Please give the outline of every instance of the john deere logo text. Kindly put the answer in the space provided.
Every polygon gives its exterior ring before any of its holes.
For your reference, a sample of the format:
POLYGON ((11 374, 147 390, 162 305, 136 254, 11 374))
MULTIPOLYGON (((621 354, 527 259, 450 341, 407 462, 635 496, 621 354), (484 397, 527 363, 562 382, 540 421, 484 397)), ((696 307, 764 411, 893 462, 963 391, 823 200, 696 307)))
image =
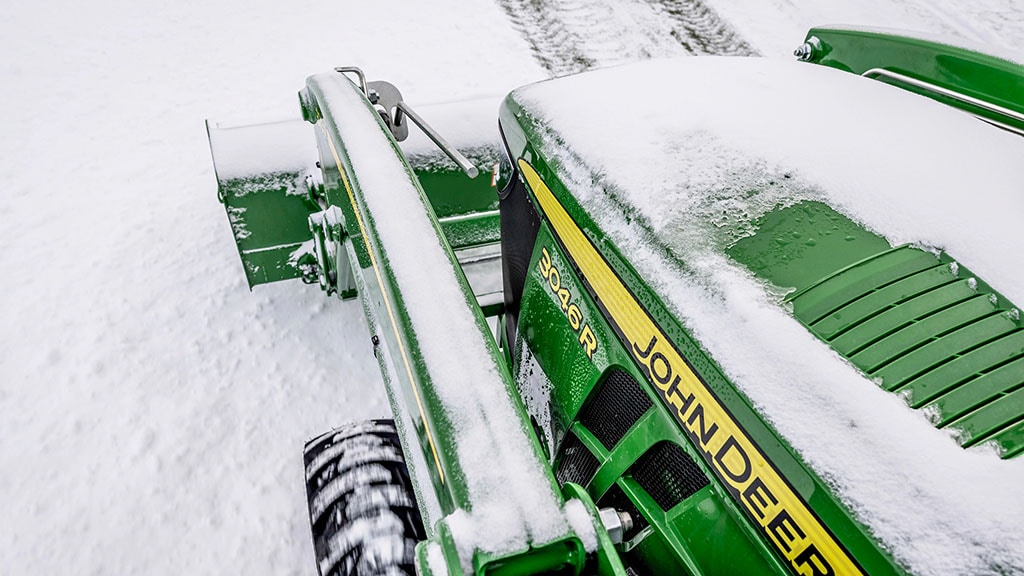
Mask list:
POLYGON ((673 348, 660 341, 658 335, 653 335, 645 345, 632 344, 632 353, 693 441, 704 454, 704 458, 781 551, 791 562, 798 573, 810 575, 827 575, 834 574, 831 564, 817 547, 801 524, 769 486, 773 478, 766 482, 760 473, 772 471, 763 462, 755 471, 750 454, 754 449, 745 436, 735 434, 719 426, 716 415, 709 415, 709 411, 693 391, 687 391, 693 381, 682 376, 692 374, 673 348))

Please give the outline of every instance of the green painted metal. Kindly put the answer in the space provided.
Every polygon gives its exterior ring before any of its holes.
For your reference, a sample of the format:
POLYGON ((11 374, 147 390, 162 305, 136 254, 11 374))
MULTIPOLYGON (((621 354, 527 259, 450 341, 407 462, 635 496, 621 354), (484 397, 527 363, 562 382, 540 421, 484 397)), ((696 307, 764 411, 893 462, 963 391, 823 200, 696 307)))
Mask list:
POLYGON ((758 233, 741 239, 727 249, 727 254, 743 263, 758 275, 781 287, 805 286, 841 266, 851 264, 890 247, 884 239, 863 229, 821 202, 805 201, 789 207, 773 211, 756 221, 758 233))
POLYGON ((408 159, 424 192, 440 222, 442 230, 448 242, 455 250, 497 242, 500 238, 498 214, 498 202, 494 170, 502 153, 499 148, 481 147, 465 151, 468 158, 482 170, 476 178, 470 178, 451 161, 441 154, 415 155, 408 159))
POLYGON ((481 576, 528 576, 538 574, 550 574, 579 575, 583 573, 587 558, 581 542, 575 537, 568 537, 534 548, 528 551, 497 555, 479 554, 474 564, 474 573, 481 576))
POLYGON ((496 210, 457 216, 451 216, 440 220, 442 231, 454 250, 495 243, 500 241, 499 214, 496 210))
MULTIPOLYGON (((606 309, 598 305, 545 219, 541 227, 523 295, 519 335, 552 384, 550 401, 553 436, 559 441, 572 429, 600 464, 586 490, 598 501, 614 484, 625 493, 650 525, 623 546, 626 561, 648 573, 726 574, 794 572, 740 503, 741 494, 731 490, 715 473, 707 454, 671 414, 637 361, 608 320, 606 309), (579 412, 604 374, 614 368, 626 370, 642 384, 657 408, 643 416, 611 452, 578 423, 579 412), (696 462, 712 483, 667 512, 662 510, 630 476, 630 467, 655 444, 662 441, 674 442, 696 462), (563 308, 563 301, 539 269, 544 250, 560 274, 560 286, 566 288, 594 335, 595 351, 589 358, 563 308)), ((543 141, 540 129, 512 98, 506 100, 500 112, 500 124, 514 157, 529 160, 577 225, 600 250, 603 257, 685 356, 697 374, 710 387, 740 425, 753 437, 777 470, 785 477, 867 574, 900 574, 903 570, 877 544, 830 490, 759 415, 630 265, 628 259, 602 234, 600 227, 559 180, 557 166, 536 146, 543 141)), ((796 278, 803 273, 793 265, 787 274, 796 278)), ((816 213, 827 219, 827 211, 817 206, 816 213)), ((853 244, 872 244, 866 236, 853 244)))
MULTIPOLYGON (((249 286, 299 278, 311 283, 319 282, 324 290, 345 299, 356 297, 354 286, 339 277, 348 273, 344 259, 327 253, 332 242, 330 230, 323 228, 322 217, 309 217, 324 210, 323 187, 308 180, 305 171, 268 166, 255 173, 238 177, 218 175, 218 196, 225 207, 249 286)), ((440 222, 445 237, 454 250, 496 243, 500 237, 494 170, 502 153, 497 147, 481 146, 468 151, 468 157, 483 169, 477 178, 471 179, 441 153, 416 155, 407 160, 440 222)), ((284 156, 294 156, 296 151, 288 149, 289 141, 275 142, 283 126, 299 124, 308 129, 307 122, 294 121, 222 129, 208 125, 208 134, 216 162, 228 164, 238 156, 245 157, 254 141, 265 141, 281 149, 284 156), (233 130, 245 130, 247 138, 219 142, 218 134, 233 130)), ((311 167, 316 158, 309 157, 311 167)))
POLYGON ((944 253, 935 254, 910 246, 891 247, 888 242, 821 203, 805 202, 766 214, 755 223, 756 233, 737 242, 728 252, 731 257, 774 285, 795 289, 788 298, 797 319, 886 390, 900 393, 913 408, 929 409, 938 428, 953 428, 962 447, 993 441, 1004 459, 1024 454, 1024 383, 1020 372, 1024 361, 1024 333, 1018 308, 961 263, 944 253), (832 240, 808 245, 806 239, 822 238, 822 231, 830 231, 832 240))
POLYGON ((1024 130, 1024 64, 939 41, 879 31, 823 27, 810 29, 806 40, 816 46, 809 61, 861 75, 876 69, 881 69, 938 87, 939 91, 890 76, 870 75, 880 80, 969 112, 997 124, 1006 126, 1020 133, 1024 130), (942 89, 1006 109, 1009 113, 994 111, 976 103, 944 94, 942 89))
POLYGON ((599 510, 589 494, 583 487, 573 483, 565 483, 562 488, 567 500, 573 498, 579 500, 590 513, 593 523, 593 527, 598 540, 597 548, 590 560, 589 565, 584 567, 584 574, 603 574, 619 576, 626 576, 626 571, 618 552, 607 531, 599 521, 599 510))
POLYGON ((990 439, 998 445, 1005 459, 1024 452, 1019 421, 1024 417, 1024 397, 1012 395, 1012 386, 1021 386, 1019 371, 1015 376, 1004 368, 1024 357, 1024 329, 1014 306, 966 268, 944 254, 936 256, 905 245, 879 254, 833 274, 826 280, 807 289, 793 299, 795 315, 887 390, 901 393, 914 408, 935 407, 937 426, 958 429, 957 439, 965 448, 990 439), (806 299, 817 299, 816 311, 830 310, 815 321, 801 303, 806 299), (836 284, 855 285, 861 290, 836 294, 836 284), (990 382, 1005 381, 995 395, 986 390, 990 382))
MULTIPOLYGON (((508 554, 479 554, 475 557, 471 573, 480 576, 528 576, 540 574, 547 574, 567 576, 579 576, 583 574, 623 574, 622 572, 602 571, 592 571, 584 572, 588 559, 587 554, 579 540, 574 537, 557 540, 525 552, 520 551, 508 554)), ((420 542, 416 549, 417 573, 421 576, 456 576, 465 574, 460 565, 455 542, 447 525, 443 522, 438 525, 436 534, 432 540, 420 542), (430 562, 430 548, 433 544, 439 546, 445 563, 444 572, 435 572, 430 562)))
POLYGON ((206 124, 218 180, 218 197, 225 208, 249 287, 293 278, 309 277, 310 252, 313 237, 308 220, 310 214, 320 210, 315 198, 316 186, 309 188, 303 171, 290 166, 269 165, 254 173, 231 174, 217 167, 230 164, 234 156, 243 156, 249 152, 243 146, 248 139, 269 140, 271 144, 283 149, 284 156, 295 155, 294 151, 288 149, 288 142, 276 142, 283 128, 288 132, 309 127, 298 122, 287 122, 232 128, 220 128, 206 124), (245 139, 221 137, 223 133, 245 131, 245 139))
MULTIPOLYGON (((410 321, 405 297, 399 288, 386 251, 377 234, 376 220, 394 215, 372 213, 365 200, 366 194, 388 192, 363 190, 349 158, 349 149, 361 143, 343 140, 328 107, 319 105, 338 89, 338 83, 315 76, 308 79, 303 99, 313 113, 306 116, 316 122, 320 162, 324 175, 325 202, 330 207, 337 207, 342 214, 345 245, 372 332, 382 339, 391 354, 377 354, 397 419, 405 415, 410 419, 405 424, 416 431, 420 446, 405 446, 406 450, 420 450, 427 465, 418 469, 410 462, 410 470, 418 479, 419 491, 432 489, 445 517, 459 509, 471 510, 473 506, 458 458, 454 428, 423 360, 419 333, 410 321), (407 353, 407 364, 399 357, 407 353)), ((571 536, 551 543, 495 556, 478 551, 473 560, 475 574, 525 574, 570 567, 575 574, 586 560, 575 537, 571 536)), ((473 294, 444 235, 443 227, 434 213, 408 162, 370 104, 364 99, 367 114, 376 119, 380 127, 379 137, 388 140, 397 160, 404 164, 426 207, 438 238, 469 302, 473 301, 473 294)), ((422 570, 428 570, 424 563, 429 545, 440 545, 452 575, 461 573, 454 543, 445 518, 426 528, 430 539, 421 543, 417 552, 422 570)), ((492 362, 496 373, 502 376, 509 390, 515 390, 502 356, 494 341, 488 341, 491 358, 474 358, 473 362, 492 362)), ((529 428, 527 416, 518 402, 513 405, 521 419, 524 435, 529 428)), ((488 331, 482 311, 478 308, 473 311, 482 334, 488 331)), ((538 460, 542 459, 537 439, 530 437, 530 443, 538 460)), ((550 490, 559 493, 553 477, 549 475, 550 490)), ((342 89, 356 90, 349 85, 342 89)))

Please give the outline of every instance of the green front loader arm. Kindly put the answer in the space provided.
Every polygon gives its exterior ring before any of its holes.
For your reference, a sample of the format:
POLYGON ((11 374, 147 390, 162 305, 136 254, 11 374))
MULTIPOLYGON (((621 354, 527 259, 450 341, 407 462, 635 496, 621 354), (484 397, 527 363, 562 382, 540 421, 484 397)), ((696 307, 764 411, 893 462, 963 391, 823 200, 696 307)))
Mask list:
POLYGON ((938 40, 887 31, 838 27, 817 27, 808 31, 805 42, 795 53, 801 60, 824 65, 882 81, 968 112, 988 122, 1019 134, 1024 134, 1024 101, 1020 96, 1024 91, 1024 65, 1016 61, 938 40))
POLYGON ((382 371, 417 490, 425 518, 428 540, 419 544, 417 557, 421 573, 529 574, 554 570, 580 574, 588 560, 580 540, 562 518, 562 531, 539 534, 525 518, 527 538, 492 548, 485 544, 467 551, 451 518, 485 518, 488 506, 508 507, 511 516, 517 514, 514 485, 525 474, 541 508, 533 513, 562 515, 565 503, 515 391, 509 371, 438 219, 413 170, 378 113, 357 86, 338 73, 310 77, 302 94, 305 117, 314 123, 324 186, 324 220, 334 229, 327 252, 334 255, 338 271, 350 269, 368 319, 374 349, 382 371), (508 477, 509 493, 488 494, 478 486, 493 477, 508 477), (480 447, 495 447, 497 454, 477 454, 480 447))

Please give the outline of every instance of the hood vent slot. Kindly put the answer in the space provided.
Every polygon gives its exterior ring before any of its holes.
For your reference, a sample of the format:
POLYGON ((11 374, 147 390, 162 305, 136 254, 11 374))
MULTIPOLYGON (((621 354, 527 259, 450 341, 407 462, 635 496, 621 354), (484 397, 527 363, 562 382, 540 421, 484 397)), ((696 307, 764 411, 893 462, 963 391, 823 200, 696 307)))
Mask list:
POLYGON ((652 401, 629 373, 619 368, 612 368, 606 378, 581 412, 579 418, 580 423, 596 437, 607 450, 611 451, 629 430, 653 405, 652 401))
POLYGON ((944 254, 939 257, 914 247, 903 246, 882 253, 845 268, 791 297, 795 316, 832 347, 886 389, 904 396, 913 408, 925 408, 938 428, 955 427, 961 446, 968 447, 991 440, 1005 459, 1024 453, 1024 334, 1018 309, 963 266, 944 254))
POLYGON ((640 457, 630 470, 634 479, 655 501, 664 511, 668 511, 709 484, 709 480, 694 461, 686 453, 681 447, 666 441, 657 444, 640 457))

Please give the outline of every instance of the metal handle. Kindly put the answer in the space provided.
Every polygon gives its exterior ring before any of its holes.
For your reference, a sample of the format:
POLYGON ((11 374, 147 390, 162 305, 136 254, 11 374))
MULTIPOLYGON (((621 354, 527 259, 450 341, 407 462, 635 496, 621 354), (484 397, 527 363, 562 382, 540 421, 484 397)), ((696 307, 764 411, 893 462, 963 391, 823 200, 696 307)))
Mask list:
POLYGON ((356 74, 359 80, 359 85, 365 96, 369 97, 365 75, 361 69, 357 67, 336 67, 335 71, 343 74, 350 73, 356 74))
MULTIPOLYGON (((950 89, 882 68, 871 68, 861 75, 868 78, 886 78, 970 105, 992 113, 1000 115, 1024 124, 1024 114, 1006 108, 950 89)), ((1018 134, 1024 135, 1024 130, 995 120, 974 114, 977 118, 1018 134)))
POLYGON ((395 126, 400 126, 403 119, 403 114, 407 116, 451 159, 471 178, 476 178, 479 173, 478 168, 467 158, 456 149, 449 144, 446 140, 435 131, 403 101, 397 103, 394 119, 395 126))
MULTIPOLYGON (((389 91, 393 90, 393 96, 398 100, 395 104, 394 117, 393 121, 395 136, 400 140, 404 140, 404 135, 400 135, 395 130, 402 126, 403 115, 408 115, 411 120, 451 159, 471 178, 476 178, 480 170, 467 158, 451 145, 433 129, 401 99, 401 94, 392 86, 386 83, 376 82, 375 85, 386 84, 389 91)), ((365 75, 361 69, 356 67, 336 67, 335 71, 342 74, 353 73, 358 77, 360 87, 366 97, 374 104, 378 104, 378 95, 371 96, 366 80, 365 75)), ((385 106, 385 111, 390 107, 385 106)))

